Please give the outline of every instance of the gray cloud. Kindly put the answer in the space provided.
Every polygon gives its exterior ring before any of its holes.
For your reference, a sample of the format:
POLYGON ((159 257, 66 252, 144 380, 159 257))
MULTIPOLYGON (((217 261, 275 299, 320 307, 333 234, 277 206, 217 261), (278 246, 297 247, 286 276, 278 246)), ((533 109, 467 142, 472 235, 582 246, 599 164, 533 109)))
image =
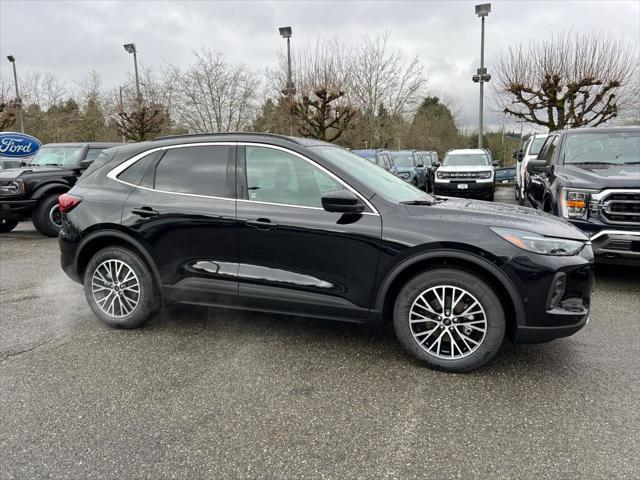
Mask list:
MULTIPOLYGON (((161 67, 167 63, 186 65, 192 60, 192 51, 205 47, 222 50, 230 61, 245 63, 260 70, 275 63, 277 51, 285 45, 277 33, 278 26, 292 25, 294 29, 293 45, 323 37, 337 37, 345 43, 356 44, 363 35, 391 31, 390 44, 410 57, 417 56, 423 64, 432 90, 458 99, 461 106, 461 122, 472 129, 477 123, 477 86, 470 80, 479 63, 480 23, 474 13, 474 1, 373 1, 351 2, 326 1, 216 2, 197 1, 179 2, 151 1, 31 1, 3 0, 0 4, 0 75, 10 74, 6 55, 15 54, 20 70, 49 71, 66 82, 81 79, 93 68, 100 74, 106 87, 115 87, 126 78, 131 69, 131 58, 123 51, 122 44, 133 41, 138 45, 141 63, 147 67, 161 67)), ((492 11, 487 21, 486 54, 489 71, 497 54, 512 45, 523 43, 569 29, 582 32, 601 31, 613 33, 640 44, 640 1, 581 2, 539 1, 492 1, 492 11)), ((498 114, 489 111, 486 122, 495 127, 507 122, 498 114)))

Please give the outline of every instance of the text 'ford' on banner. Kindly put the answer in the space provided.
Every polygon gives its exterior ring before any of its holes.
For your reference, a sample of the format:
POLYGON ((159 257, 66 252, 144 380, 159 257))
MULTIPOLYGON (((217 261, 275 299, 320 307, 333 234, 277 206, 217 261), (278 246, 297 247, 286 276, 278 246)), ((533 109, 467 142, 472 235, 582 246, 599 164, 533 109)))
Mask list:
POLYGON ((28 157, 34 155, 39 150, 41 143, 39 140, 29 135, 15 132, 0 132, 0 156, 17 158, 24 157, 28 157))

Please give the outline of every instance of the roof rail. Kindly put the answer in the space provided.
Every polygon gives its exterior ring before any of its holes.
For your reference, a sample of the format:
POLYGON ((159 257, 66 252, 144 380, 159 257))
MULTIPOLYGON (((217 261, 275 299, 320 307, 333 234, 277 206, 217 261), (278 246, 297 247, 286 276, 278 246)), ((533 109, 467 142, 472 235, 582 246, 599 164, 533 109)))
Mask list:
POLYGON ((200 138, 204 137, 227 136, 249 136, 253 135, 264 136, 268 136, 291 141, 292 142, 296 142, 295 138, 283 135, 264 132, 212 132, 208 133, 180 134, 162 136, 152 139, 152 141, 166 140, 188 138, 200 138))

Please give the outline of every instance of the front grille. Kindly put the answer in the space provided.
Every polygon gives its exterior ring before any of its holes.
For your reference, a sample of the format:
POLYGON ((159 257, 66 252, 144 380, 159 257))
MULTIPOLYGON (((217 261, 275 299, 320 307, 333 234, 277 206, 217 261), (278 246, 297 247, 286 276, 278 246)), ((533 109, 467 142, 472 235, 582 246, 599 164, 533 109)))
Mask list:
POLYGON ((604 220, 610 223, 640 224, 640 192, 633 192, 623 193, 617 192, 607 196, 603 199, 601 211, 604 220))
POLYGON ((487 176, 489 172, 440 172, 439 175, 440 178, 450 178, 454 179, 469 178, 490 178, 490 174, 487 176))
POLYGON ((627 251, 625 252, 631 251, 632 242, 629 240, 612 240, 605 244, 602 248, 608 250, 623 251, 627 251))

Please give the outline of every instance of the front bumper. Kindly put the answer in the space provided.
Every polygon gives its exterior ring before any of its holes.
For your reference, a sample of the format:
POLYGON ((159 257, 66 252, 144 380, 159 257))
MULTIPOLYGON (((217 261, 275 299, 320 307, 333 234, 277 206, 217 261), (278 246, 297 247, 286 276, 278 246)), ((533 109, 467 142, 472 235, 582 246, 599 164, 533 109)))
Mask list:
POLYGON ((589 316, 591 295, 594 281, 593 263, 594 258, 591 246, 586 245, 578 255, 564 257, 522 253, 517 255, 501 268, 510 278, 523 300, 524 315, 517 322, 510 334, 515 343, 533 343, 544 342, 574 334, 586 325, 589 316), (559 283, 563 286, 560 290, 555 289, 559 283), (553 295, 559 291, 558 295, 553 295))
POLYGON ((483 199, 491 197, 495 190, 495 184, 491 182, 460 181, 442 182, 436 180, 435 185, 435 194, 439 195, 483 199), (466 184, 468 188, 462 189, 457 186, 460 184, 466 184))
POLYGON ((605 224, 598 221, 588 221, 570 220, 571 223, 586 233, 590 238, 592 243, 592 247, 598 263, 605 263, 627 265, 640 265, 640 228, 635 227, 623 227, 605 224))
POLYGON ((8 200, 0 199, 0 218, 8 220, 19 220, 30 217, 34 207, 36 206, 37 200, 8 200))

